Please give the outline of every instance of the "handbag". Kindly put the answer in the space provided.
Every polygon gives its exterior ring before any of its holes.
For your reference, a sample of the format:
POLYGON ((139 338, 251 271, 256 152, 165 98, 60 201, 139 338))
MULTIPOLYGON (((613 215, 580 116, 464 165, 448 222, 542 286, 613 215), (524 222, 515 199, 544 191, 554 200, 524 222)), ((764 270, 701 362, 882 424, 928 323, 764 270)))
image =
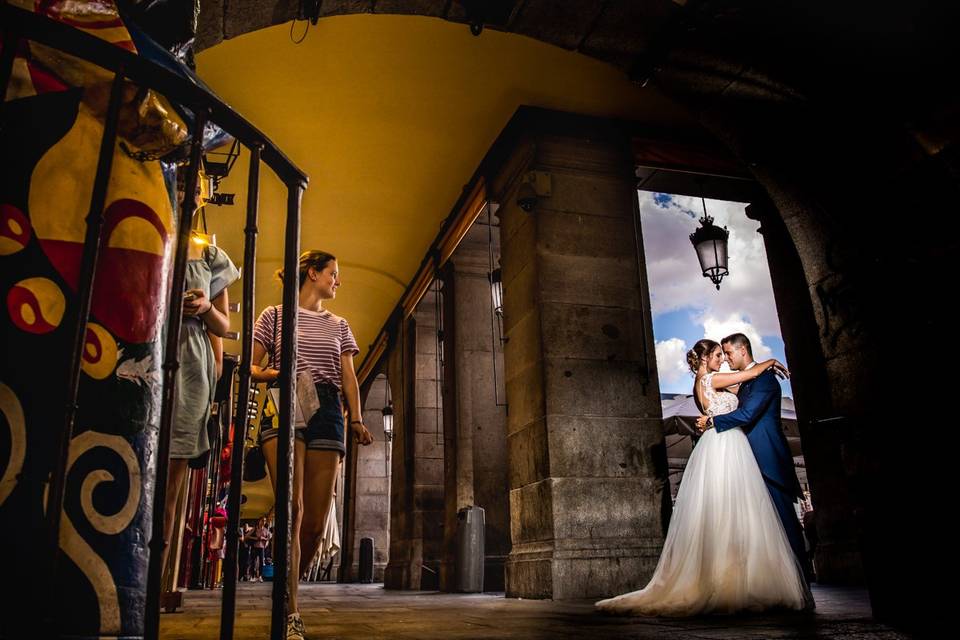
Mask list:
MULTIPOLYGON (((320 401, 315 384, 309 371, 296 372, 294 424, 294 428, 305 428, 310 420, 320 409, 320 401)), ((267 402, 272 402, 275 413, 279 413, 280 399, 279 379, 268 385, 267 402)), ((277 322, 279 315, 279 309, 275 306, 273 335, 274 345, 270 359, 272 368, 278 369, 278 363, 273 362, 278 338, 277 333, 277 322)))
POLYGON ((266 462, 262 451, 260 445, 255 445, 245 452, 243 472, 243 481, 248 482, 256 482, 267 476, 266 462))

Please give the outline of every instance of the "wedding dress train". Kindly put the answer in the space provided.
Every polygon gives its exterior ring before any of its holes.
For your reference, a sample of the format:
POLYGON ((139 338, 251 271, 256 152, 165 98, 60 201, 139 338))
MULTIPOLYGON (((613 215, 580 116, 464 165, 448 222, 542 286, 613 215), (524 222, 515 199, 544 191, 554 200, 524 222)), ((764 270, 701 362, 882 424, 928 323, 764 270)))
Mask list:
MULTIPOLYGON (((677 616, 763 610, 773 608, 805 609, 813 606, 813 599, 769 494, 746 435, 738 428, 719 433, 712 429, 703 434, 689 458, 678 493, 667 536, 654 574, 645 588, 598 602, 596 607, 607 612, 644 615, 677 616)), ((719 415, 737 409, 737 395, 724 391, 715 391, 709 384, 713 374, 707 374, 700 380, 709 403, 708 415, 719 415)))

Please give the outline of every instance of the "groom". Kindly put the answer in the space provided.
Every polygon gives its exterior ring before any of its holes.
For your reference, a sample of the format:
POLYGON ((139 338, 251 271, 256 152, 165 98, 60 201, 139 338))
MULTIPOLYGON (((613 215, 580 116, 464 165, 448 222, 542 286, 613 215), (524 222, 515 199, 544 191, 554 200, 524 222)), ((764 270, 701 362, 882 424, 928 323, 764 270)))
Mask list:
MULTIPOLYGON (((719 432, 738 427, 746 434, 765 482, 794 552, 808 580, 810 572, 802 532, 794 507, 795 501, 803 495, 788 445, 781 428, 781 387, 771 367, 755 379, 742 384, 739 393, 739 408, 731 413, 715 416, 707 420, 706 428, 712 426, 719 432)), ((740 332, 722 339, 721 345, 727 361, 732 370, 740 371, 752 368, 755 364, 749 339, 740 332)))

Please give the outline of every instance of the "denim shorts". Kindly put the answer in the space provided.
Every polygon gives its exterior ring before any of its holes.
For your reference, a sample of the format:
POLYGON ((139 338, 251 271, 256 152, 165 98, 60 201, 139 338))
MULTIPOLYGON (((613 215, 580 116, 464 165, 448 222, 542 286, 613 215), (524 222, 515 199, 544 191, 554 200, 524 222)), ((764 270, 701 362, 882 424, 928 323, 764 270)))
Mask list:
MULTIPOLYGON (((320 403, 320 409, 309 419, 306 428, 295 428, 295 438, 305 442, 306 448, 310 450, 331 450, 338 451, 342 458, 345 454, 345 446, 344 441, 345 427, 340 394, 339 390, 335 386, 324 383, 317 383, 316 387, 320 403)), ((280 430, 276 427, 278 415, 264 416, 261 421, 260 441, 262 443, 278 436, 280 430)))

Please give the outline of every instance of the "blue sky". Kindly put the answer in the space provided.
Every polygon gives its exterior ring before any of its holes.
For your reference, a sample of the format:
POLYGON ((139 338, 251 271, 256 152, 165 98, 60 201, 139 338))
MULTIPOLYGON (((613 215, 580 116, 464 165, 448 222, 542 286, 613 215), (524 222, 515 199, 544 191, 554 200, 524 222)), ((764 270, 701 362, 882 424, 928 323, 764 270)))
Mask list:
MULTIPOLYGON (((640 191, 639 195, 641 222, 652 304, 654 331, 661 391, 667 393, 691 393, 692 377, 685 362, 685 354, 697 340, 706 337, 719 341, 724 336, 737 331, 744 333, 752 340, 755 359, 777 358, 787 365, 762 238, 757 232, 760 224, 747 218, 742 203, 706 200, 707 210, 719 226, 725 226, 730 230, 729 251, 729 275, 722 281, 719 292, 709 279, 703 277, 689 236, 699 225, 702 206, 699 198, 640 191)), ((784 396, 793 396, 789 381, 782 382, 784 396)))

